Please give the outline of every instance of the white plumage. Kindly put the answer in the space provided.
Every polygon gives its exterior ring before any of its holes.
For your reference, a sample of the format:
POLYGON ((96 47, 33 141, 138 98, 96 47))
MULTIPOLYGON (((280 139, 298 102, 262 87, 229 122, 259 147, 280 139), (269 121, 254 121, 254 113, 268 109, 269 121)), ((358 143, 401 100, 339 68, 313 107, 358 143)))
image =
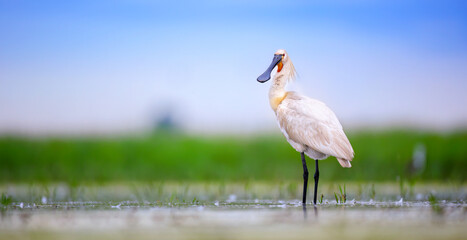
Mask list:
POLYGON ((281 130, 293 148, 299 152, 303 152, 312 159, 320 160, 325 159, 330 156, 335 156, 343 167, 351 167, 350 161, 354 158, 354 152, 335 114, 323 103, 317 100, 306 97, 294 92, 287 92, 286 96, 276 109, 276 115, 281 130))
POLYGON ((286 84, 295 77, 295 69, 286 51, 284 50, 278 50, 274 55, 273 61, 265 72, 258 77, 257 81, 263 83, 269 80, 271 72, 277 65, 277 73, 275 74, 273 83, 270 88, 269 95, 270 106, 275 112, 281 131, 294 149, 301 153, 302 164, 304 173, 303 201, 304 207, 306 203, 306 197, 308 177, 308 170, 305 157, 305 154, 315 160, 315 172, 314 204, 316 204, 319 175, 318 160, 325 159, 330 156, 336 157, 341 166, 347 168, 351 167, 350 163, 355 155, 351 145, 344 132, 342 127, 335 114, 323 103, 317 100, 309 98, 293 91, 285 91, 286 84))
POLYGON ((344 167, 351 167, 350 161, 352 161, 354 154, 351 144, 346 136, 340 123, 336 116, 325 104, 320 101, 306 97, 296 92, 290 91, 285 91, 285 86, 289 81, 294 79, 295 73, 295 69, 286 51, 278 49, 272 62, 278 61, 275 65, 271 64, 270 68, 262 75, 257 80, 263 83, 269 79, 269 75, 265 75, 268 71, 272 71, 273 67, 277 65, 277 72, 275 76, 269 92, 269 98, 271 107, 275 113, 282 132, 294 149, 299 152, 303 152, 311 158, 317 160, 325 159, 330 156, 336 157, 340 164, 344 167))

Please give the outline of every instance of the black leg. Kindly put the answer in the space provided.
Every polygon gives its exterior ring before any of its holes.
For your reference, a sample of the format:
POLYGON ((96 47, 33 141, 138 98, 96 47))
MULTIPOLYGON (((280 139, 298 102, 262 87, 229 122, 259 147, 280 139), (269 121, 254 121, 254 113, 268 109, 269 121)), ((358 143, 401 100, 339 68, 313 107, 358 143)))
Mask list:
POLYGON ((305 205, 306 203, 307 184, 308 182, 308 171, 305 158, 304 152, 301 152, 301 156, 303 168, 303 177, 304 181, 303 190, 303 204, 305 205))
POLYGON ((318 160, 315 160, 315 169, 316 167, 314 177, 315 182, 314 195, 314 203, 316 206, 317 198, 317 192, 319 177, 319 171, 318 164, 318 160))

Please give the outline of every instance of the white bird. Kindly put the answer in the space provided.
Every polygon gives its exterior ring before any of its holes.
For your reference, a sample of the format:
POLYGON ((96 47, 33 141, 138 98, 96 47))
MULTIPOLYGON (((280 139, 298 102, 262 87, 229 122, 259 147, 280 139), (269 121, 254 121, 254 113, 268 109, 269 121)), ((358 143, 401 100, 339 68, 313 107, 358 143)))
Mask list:
POLYGON ((354 157, 354 152, 350 143, 343 130, 342 126, 333 111, 326 106, 323 102, 309 98, 296 92, 285 90, 286 84, 295 78, 295 69, 289 57, 288 53, 284 50, 280 49, 274 55, 273 61, 266 71, 256 79, 257 81, 263 83, 269 80, 272 71, 277 65, 277 72, 274 77, 274 80, 269 92, 269 96, 270 106, 275 112, 280 129, 292 147, 297 151, 301 153, 301 157, 304 173, 303 204, 306 204, 306 196, 308 177, 308 171, 304 154, 315 160, 315 164, 316 168, 314 178, 315 182, 314 195, 314 203, 316 205, 317 189, 319 178, 318 160, 326 159, 330 156, 336 157, 341 166, 345 168, 351 168, 350 162, 354 157))

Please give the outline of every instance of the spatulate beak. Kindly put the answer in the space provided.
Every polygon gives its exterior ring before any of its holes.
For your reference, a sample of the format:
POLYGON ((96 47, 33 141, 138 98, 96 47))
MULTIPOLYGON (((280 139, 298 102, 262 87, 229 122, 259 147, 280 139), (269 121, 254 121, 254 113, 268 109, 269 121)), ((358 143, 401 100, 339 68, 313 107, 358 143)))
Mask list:
POLYGON ((257 79, 258 82, 263 83, 269 80, 270 80, 271 75, 270 77, 272 71, 277 64, 282 61, 282 55, 275 54, 272 61, 270 65, 263 74, 260 75, 257 79))

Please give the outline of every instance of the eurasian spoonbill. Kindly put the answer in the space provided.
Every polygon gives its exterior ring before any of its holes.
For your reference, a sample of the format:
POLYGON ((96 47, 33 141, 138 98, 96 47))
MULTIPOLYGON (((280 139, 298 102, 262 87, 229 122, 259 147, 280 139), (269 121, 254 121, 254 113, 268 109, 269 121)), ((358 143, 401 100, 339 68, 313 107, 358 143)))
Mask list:
POLYGON ((315 182, 313 203, 316 204, 319 175, 318 160, 325 159, 330 156, 335 156, 341 166, 345 168, 350 168, 354 153, 351 145, 343 130, 342 126, 334 113, 322 102, 305 96, 293 91, 286 91, 285 87, 287 83, 295 78, 295 69, 286 51, 281 49, 275 53, 272 62, 265 72, 257 78, 257 82, 264 83, 270 79, 272 70, 277 66, 277 71, 269 91, 269 97, 270 105, 276 115, 278 123, 282 132, 292 147, 301 154, 304 184, 303 189, 303 204, 306 204, 306 197, 308 177, 308 171, 305 158, 305 154, 310 158, 315 160, 315 173, 314 178, 315 182))

